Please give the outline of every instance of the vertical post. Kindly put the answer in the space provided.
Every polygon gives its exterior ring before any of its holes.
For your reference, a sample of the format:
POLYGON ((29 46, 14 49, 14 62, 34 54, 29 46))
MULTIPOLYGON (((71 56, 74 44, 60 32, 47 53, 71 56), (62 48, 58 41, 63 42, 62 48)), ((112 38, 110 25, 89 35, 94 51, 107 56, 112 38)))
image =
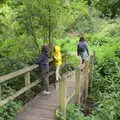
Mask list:
POLYGON ((84 98, 85 94, 85 63, 83 64, 81 64, 80 69, 80 103, 83 104, 84 104, 84 103, 85 99, 84 101, 85 96, 84 98))
POLYGON ((60 112, 62 112, 64 116, 65 120, 66 120, 66 96, 67 98, 66 93, 65 83, 65 79, 66 78, 62 77, 59 82, 59 93, 60 107, 60 112))
POLYGON ((92 85, 92 73, 93 61, 93 55, 90 55, 90 66, 89 79, 89 86, 91 89, 92 85))
MULTIPOLYGON (((28 73, 25 73, 24 77, 25 81, 25 86, 28 86, 30 83, 30 72, 26 72, 28 73)), ((27 97, 29 97, 30 91, 27 91, 26 94, 27 97)))
POLYGON ((86 90, 87 77, 86 71, 87 69, 87 62, 85 62, 84 75, 84 103, 86 103, 86 93, 87 95, 86 90))
POLYGON ((92 56, 91 57, 91 64, 90 68, 91 66, 90 71, 91 71, 90 74, 91 74, 90 77, 90 87, 92 87, 93 75, 94 69, 94 65, 95 55, 95 51, 94 51, 92 56))
POLYGON ((1 84, 0 87, 0 102, 2 99, 2 95, 1 84))
POLYGON ((76 101, 75 99, 75 104, 80 104, 80 69, 79 67, 76 71, 76 84, 75 93, 75 97, 76 101))
POLYGON ((25 86, 28 86, 30 83, 30 72, 25 73, 25 77, 24 75, 25 81, 25 86))
POLYGON ((85 70, 85 102, 87 100, 88 94, 88 89, 89 77, 89 61, 86 61, 85 70))

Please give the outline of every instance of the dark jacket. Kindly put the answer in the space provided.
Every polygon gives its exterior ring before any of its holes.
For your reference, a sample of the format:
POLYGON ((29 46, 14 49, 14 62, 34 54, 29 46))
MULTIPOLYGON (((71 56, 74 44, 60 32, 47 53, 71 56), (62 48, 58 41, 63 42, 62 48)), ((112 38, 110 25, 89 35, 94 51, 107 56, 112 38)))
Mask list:
POLYGON ((77 46, 77 54, 78 56, 82 54, 83 52, 87 51, 88 55, 89 54, 87 46, 87 44, 84 40, 84 42, 79 42, 79 44, 77 46))
POLYGON ((48 52, 46 51, 42 51, 40 56, 37 62, 37 63, 39 66, 40 71, 44 71, 49 72, 49 67, 48 56, 48 52))

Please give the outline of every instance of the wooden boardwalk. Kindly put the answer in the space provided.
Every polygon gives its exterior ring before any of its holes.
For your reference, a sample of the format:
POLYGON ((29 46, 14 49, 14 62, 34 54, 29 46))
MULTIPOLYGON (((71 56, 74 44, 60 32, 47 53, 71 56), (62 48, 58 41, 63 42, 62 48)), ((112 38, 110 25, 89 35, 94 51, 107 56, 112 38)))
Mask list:
MULTIPOLYGON (((55 112, 59 105, 59 94, 58 85, 56 90, 55 88, 51 86, 50 88, 51 94, 49 95, 43 95, 42 93, 36 96, 33 100, 26 104, 22 110, 17 114, 16 119, 17 120, 55 120, 55 112)), ((74 91, 75 87, 75 73, 73 76, 68 78, 66 82, 67 90, 68 91, 67 96, 68 96, 74 91)))

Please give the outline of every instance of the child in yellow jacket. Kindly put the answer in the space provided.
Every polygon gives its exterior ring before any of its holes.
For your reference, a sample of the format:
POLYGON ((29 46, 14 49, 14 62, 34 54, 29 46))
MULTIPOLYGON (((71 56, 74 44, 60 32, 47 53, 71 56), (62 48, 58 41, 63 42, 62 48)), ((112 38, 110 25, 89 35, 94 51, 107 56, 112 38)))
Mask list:
POLYGON ((59 71, 60 69, 60 67, 62 63, 61 50, 62 49, 58 46, 55 46, 54 49, 53 53, 53 57, 55 62, 56 70, 56 80, 58 81, 60 77, 59 71))

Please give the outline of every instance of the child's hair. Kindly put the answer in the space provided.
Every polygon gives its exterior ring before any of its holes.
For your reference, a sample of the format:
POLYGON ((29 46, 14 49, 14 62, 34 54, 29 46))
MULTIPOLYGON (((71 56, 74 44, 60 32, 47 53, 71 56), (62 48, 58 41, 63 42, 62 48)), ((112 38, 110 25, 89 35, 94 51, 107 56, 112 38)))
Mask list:
POLYGON ((78 41, 82 42, 85 41, 84 37, 80 37, 80 40, 78 41))
POLYGON ((44 52, 48 52, 48 48, 49 49, 47 44, 46 44, 42 46, 41 51, 44 52))

